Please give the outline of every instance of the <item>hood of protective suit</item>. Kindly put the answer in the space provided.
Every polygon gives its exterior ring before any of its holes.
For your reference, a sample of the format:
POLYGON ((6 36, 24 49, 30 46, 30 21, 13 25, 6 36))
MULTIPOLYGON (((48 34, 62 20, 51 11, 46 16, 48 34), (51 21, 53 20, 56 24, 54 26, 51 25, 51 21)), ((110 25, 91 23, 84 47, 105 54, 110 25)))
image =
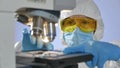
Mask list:
POLYGON ((68 17, 72 15, 78 15, 76 14, 80 15, 84 15, 92 18, 97 20, 97 27, 93 37, 94 40, 99 40, 103 37, 104 29, 103 31, 104 27, 100 12, 97 6, 94 2, 93 0, 76 0, 76 8, 75 8, 70 12, 61 12, 61 19, 67 18, 68 17))

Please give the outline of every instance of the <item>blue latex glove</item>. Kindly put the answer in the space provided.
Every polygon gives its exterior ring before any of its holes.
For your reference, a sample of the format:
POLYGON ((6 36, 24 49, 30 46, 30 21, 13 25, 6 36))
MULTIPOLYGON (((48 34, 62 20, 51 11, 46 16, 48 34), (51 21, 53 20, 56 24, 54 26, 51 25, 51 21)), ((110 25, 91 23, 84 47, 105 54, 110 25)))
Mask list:
POLYGON ((22 51, 28 51, 41 50, 53 50, 54 47, 53 46, 51 43, 45 43, 41 41, 41 45, 40 43, 39 45, 37 40, 34 44, 32 41, 31 35, 30 34, 26 28, 25 28, 23 32, 22 46, 22 51))
POLYGON ((72 33, 68 34, 68 33, 63 35, 63 36, 65 41, 67 42, 65 43, 68 43, 69 45, 69 47, 65 48, 63 52, 66 54, 76 53, 80 52, 84 52, 91 53, 94 57, 92 58, 94 59, 85 63, 87 64, 89 68, 95 68, 93 67, 98 66, 98 68, 103 68, 104 64, 107 60, 114 60, 116 61, 120 59, 120 48, 117 46, 116 45, 105 42, 103 42, 92 40, 90 36, 91 36, 93 35, 88 33, 88 36, 87 33, 86 34, 87 36, 82 35, 83 34, 78 28, 72 33), (83 42, 81 42, 82 41, 76 39, 76 40, 73 41, 73 37, 70 36, 74 36, 75 38, 79 38, 86 39, 87 37, 87 42, 86 40, 83 42), (66 39, 68 39, 69 36, 69 40, 72 39, 70 40, 74 43, 70 44, 69 43, 66 39), (80 35, 78 35, 83 37, 78 37, 77 33, 78 34, 80 34, 80 35), (76 43, 80 41, 81 43, 77 43, 79 44, 76 43), (65 36, 67 36, 67 37, 64 37, 65 36))

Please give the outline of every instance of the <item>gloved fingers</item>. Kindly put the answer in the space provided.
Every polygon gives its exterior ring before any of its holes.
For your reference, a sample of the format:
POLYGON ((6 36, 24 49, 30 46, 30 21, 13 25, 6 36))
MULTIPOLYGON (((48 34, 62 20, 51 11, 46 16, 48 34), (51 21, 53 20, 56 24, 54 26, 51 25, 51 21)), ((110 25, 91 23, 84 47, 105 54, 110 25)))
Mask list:
POLYGON ((105 63, 107 60, 102 59, 98 61, 98 68, 103 68, 105 63))
POLYGON ((85 47, 81 45, 82 46, 76 46, 68 47, 63 50, 63 53, 66 54, 77 53, 84 52, 85 51, 85 47))
POLYGON ((86 63, 89 68, 94 68, 93 63, 92 65, 92 61, 87 61, 86 63))
POLYGON ((39 48, 42 48, 44 44, 44 43, 40 37, 37 38, 37 45, 38 43, 37 47, 39 48))
POLYGON ((92 64, 93 64, 95 67, 98 61, 98 57, 99 58, 98 54, 96 52, 96 55, 94 55, 92 64))
POLYGON ((49 43, 47 43, 46 46, 47 50, 51 50, 50 51, 54 49, 54 48, 53 44, 49 43))

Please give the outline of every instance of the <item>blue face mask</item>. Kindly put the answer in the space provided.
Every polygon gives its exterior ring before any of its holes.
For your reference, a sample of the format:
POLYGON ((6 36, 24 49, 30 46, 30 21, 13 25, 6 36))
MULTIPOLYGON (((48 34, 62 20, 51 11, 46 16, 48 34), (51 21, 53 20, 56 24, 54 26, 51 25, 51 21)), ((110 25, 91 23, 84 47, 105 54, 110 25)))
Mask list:
POLYGON ((93 40, 93 33, 91 32, 92 33, 88 33, 82 32, 78 27, 72 32, 67 32, 63 33, 63 38, 65 42, 66 42, 68 46, 74 46, 82 44, 86 42, 88 42, 92 40, 93 40))

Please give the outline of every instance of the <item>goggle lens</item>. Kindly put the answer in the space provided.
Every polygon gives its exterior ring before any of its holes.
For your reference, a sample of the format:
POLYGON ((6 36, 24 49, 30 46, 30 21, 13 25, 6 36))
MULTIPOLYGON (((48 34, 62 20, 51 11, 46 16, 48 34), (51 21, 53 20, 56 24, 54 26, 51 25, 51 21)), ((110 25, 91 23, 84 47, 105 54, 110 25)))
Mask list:
POLYGON ((86 16, 80 15, 75 15, 71 16, 67 18, 66 18, 60 22, 61 30, 64 32, 73 32, 76 28, 76 27, 80 28, 80 30, 87 33, 91 32, 95 32, 97 25, 96 20, 92 18, 86 16))

